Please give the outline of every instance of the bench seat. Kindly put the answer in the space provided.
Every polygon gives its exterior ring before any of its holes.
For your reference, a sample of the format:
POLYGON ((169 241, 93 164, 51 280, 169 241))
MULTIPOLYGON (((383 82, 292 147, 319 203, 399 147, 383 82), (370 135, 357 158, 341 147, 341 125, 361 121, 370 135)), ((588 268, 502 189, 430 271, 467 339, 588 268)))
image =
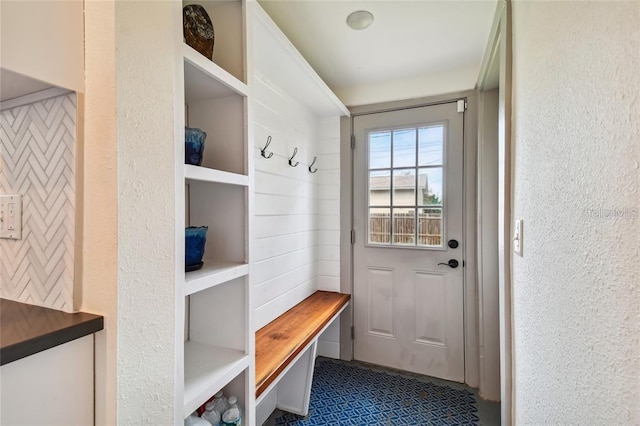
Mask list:
POLYGON ((318 291, 256 332, 255 340, 256 386, 256 397, 260 396, 278 377, 287 367, 311 342, 315 340, 327 325, 343 310, 350 300, 350 295, 334 292, 318 291))

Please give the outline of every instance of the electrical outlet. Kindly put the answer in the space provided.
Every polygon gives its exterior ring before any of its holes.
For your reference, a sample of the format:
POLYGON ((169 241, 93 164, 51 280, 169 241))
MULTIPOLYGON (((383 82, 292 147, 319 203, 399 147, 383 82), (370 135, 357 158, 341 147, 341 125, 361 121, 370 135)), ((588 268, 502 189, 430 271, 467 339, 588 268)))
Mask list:
POLYGON ((0 238, 9 239, 14 239, 18 240, 22 238, 22 195, 0 195, 0 238))
POLYGON ((513 249, 516 254, 523 256, 523 221, 524 220, 520 219, 515 221, 514 228, 513 245, 513 249))

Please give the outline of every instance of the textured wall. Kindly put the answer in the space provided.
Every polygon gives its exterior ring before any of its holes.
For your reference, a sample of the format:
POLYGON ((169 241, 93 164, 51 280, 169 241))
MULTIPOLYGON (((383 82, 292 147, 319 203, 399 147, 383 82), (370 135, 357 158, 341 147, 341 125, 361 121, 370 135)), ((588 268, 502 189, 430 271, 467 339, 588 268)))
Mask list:
POLYGON ((524 218, 524 257, 514 256, 513 279, 515 391, 515 423, 519 425, 561 424, 640 424, 640 284, 640 94, 640 2, 515 2, 513 9, 513 64, 515 165, 514 218, 524 218))
POLYGON ((76 198, 76 94, 68 94, 2 111, 0 115, 0 194, 23 194, 23 231, 21 240, 0 239, 0 297, 70 312, 74 311, 76 198))
POLYGON ((177 185, 184 185, 175 181, 175 161, 176 121, 174 104, 182 101, 177 94, 183 91, 183 87, 177 85, 178 66, 182 66, 176 59, 181 27, 181 3, 175 2, 117 2, 115 4, 117 172, 118 191, 117 360, 117 423, 124 425, 152 424, 165 425, 182 422, 175 415, 182 412, 179 405, 174 410, 174 392, 184 384, 175 382, 175 344, 177 303, 176 296, 176 234, 175 225, 177 185))

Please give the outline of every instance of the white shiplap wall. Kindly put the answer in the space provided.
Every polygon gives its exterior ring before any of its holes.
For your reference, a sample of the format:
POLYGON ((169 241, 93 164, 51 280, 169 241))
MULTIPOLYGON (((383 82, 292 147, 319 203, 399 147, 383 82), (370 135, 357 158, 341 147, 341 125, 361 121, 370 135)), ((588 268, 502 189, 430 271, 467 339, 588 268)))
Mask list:
POLYGON ((251 281, 254 286, 255 328, 259 329, 314 292, 318 287, 317 269, 316 218, 319 173, 313 174, 308 172, 307 166, 315 154, 318 136, 318 123, 314 116, 300 104, 266 79, 256 73, 253 86, 253 96, 255 120, 255 214, 253 226, 253 247, 254 268, 251 281), (268 150, 275 153, 271 159, 261 157, 259 148, 263 147, 268 136, 273 138, 268 150), (290 167, 287 160, 297 146, 298 152, 295 160, 301 163, 296 167, 290 167))
MULTIPOLYGON (((318 156, 318 209, 316 218, 317 230, 318 289, 329 291, 340 291, 340 151, 340 117, 331 117, 319 120, 319 135, 317 148, 318 156)), ((319 338, 318 354, 325 357, 339 358, 340 352, 340 326, 338 317, 319 338)))
MULTIPOLYGON (((266 78, 256 73, 253 86, 253 95, 255 123, 255 214, 253 226, 253 249, 254 269, 252 275, 255 309, 255 326, 258 330, 317 290, 339 291, 339 197, 340 193, 339 162, 339 118, 319 118, 266 78), (269 136, 273 139, 267 151, 274 152, 274 156, 267 160, 259 154, 269 136), (290 167, 287 160, 297 146, 299 152, 294 160, 301 163, 296 167, 290 167), (309 173, 308 167, 314 156, 318 157, 316 164, 318 171, 314 174, 309 173)), ((320 339, 319 354, 327 356, 339 357, 339 324, 333 324, 320 339)))

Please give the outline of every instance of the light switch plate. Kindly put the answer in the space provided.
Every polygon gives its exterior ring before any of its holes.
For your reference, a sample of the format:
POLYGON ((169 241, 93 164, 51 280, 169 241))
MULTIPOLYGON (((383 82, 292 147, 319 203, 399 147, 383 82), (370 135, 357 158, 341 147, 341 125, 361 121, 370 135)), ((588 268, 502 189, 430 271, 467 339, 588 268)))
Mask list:
POLYGON ((523 257, 523 221, 524 220, 520 219, 515 221, 514 225, 513 248, 514 252, 519 255, 523 257))
POLYGON ((14 239, 18 240, 22 238, 22 195, 0 195, 0 238, 9 239, 14 239))

